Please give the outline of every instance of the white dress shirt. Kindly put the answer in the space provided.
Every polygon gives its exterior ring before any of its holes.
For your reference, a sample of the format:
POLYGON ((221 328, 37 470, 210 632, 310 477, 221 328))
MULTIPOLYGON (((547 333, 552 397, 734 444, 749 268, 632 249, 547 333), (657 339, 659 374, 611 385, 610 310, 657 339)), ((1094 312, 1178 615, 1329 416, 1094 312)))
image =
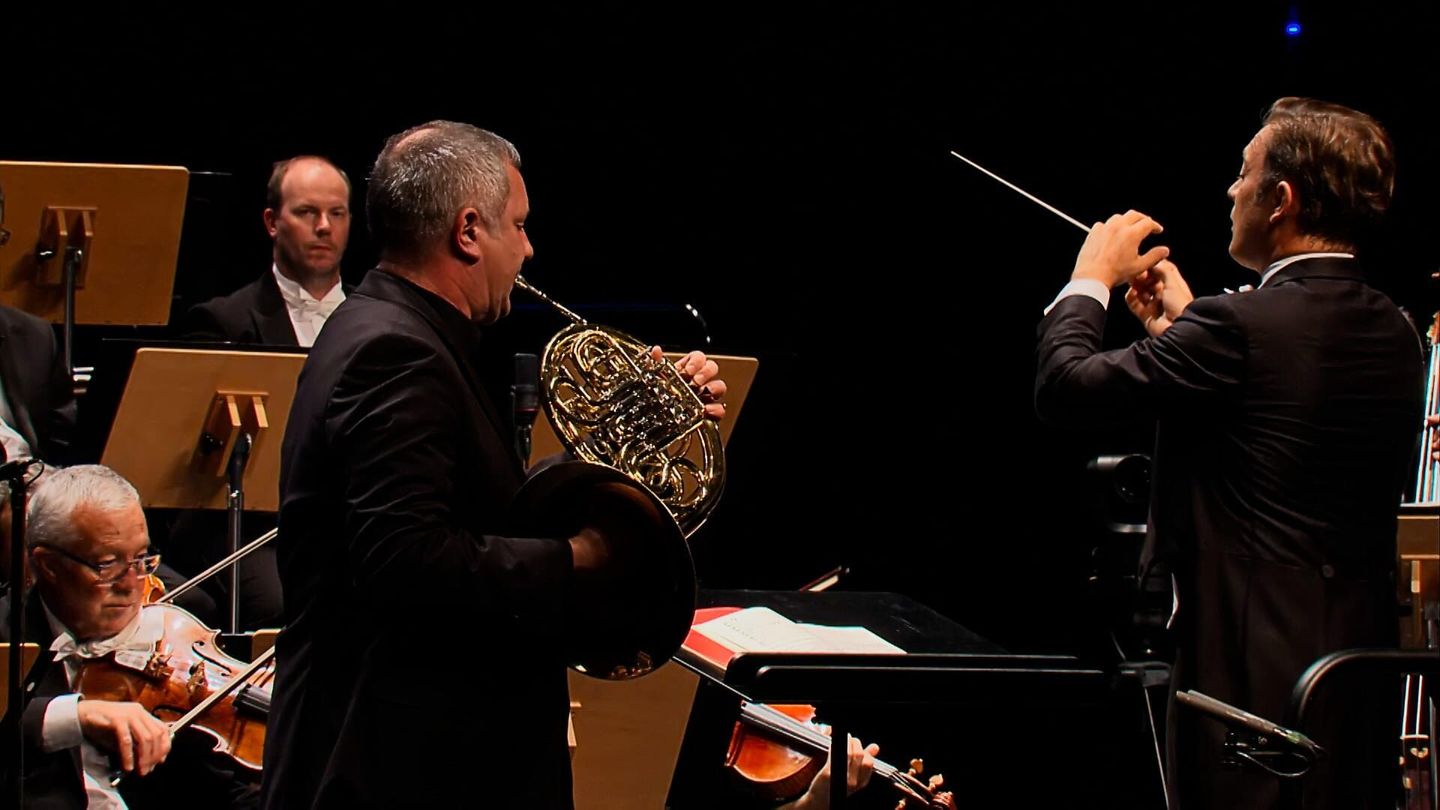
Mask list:
POLYGON ((1345 252, 1315 252, 1294 255, 1280 259, 1270 264, 1262 274, 1260 285, 1262 288, 1278 271, 1291 264, 1302 259, 1319 258, 1354 258, 1353 254, 1345 252))
MULTIPOLYGON (((52 699, 46 708, 42 723, 41 748, 48 753, 79 746, 88 808, 92 810, 125 810, 126 804, 116 789, 110 785, 112 769, 110 756, 84 737, 78 715, 79 694, 67 694, 52 699)), ((55 660, 64 662, 68 684, 74 689, 79 674, 81 659, 101 657, 116 652, 116 663, 142 669, 153 651, 155 642, 163 636, 163 614, 159 611, 139 611, 134 619, 115 636, 97 641, 78 643, 65 626, 45 607, 46 620, 56 637, 50 648, 55 660)))
POLYGON ((345 299, 345 293, 339 280, 320 300, 314 297, 297 282, 288 278, 279 272, 278 267, 272 264, 272 270, 300 346, 310 348, 330 315, 345 299))

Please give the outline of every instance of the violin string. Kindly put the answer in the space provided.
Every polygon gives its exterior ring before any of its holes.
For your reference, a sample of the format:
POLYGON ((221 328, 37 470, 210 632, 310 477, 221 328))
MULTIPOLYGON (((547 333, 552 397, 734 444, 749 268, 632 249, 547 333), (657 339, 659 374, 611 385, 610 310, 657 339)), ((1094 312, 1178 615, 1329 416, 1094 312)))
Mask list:
POLYGON ((1425 676, 1420 674, 1417 678, 1416 707, 1414 718, 1415 725, 1414 732, 1415 736, 1420 736, 1421 732, 1421 715, 1424 704, 1424 694, 1425 676))
POLYGON ((245 683, 251 676, 268 662, 275 655, 275 649, 272 647, 253 661, 237 676, 224 687, 213 692, 188 712, 171 724, 172 732, 183 729, 227 694, 245 683))
POLYGON ((1400 729, 1400 734, 1402 738, 1406 736, 1408 732, 1408 725, 1411 689, 1414 675, 1408 673, 1405 677, 1404 695, 1402 703, 1402 711, 1400 729))

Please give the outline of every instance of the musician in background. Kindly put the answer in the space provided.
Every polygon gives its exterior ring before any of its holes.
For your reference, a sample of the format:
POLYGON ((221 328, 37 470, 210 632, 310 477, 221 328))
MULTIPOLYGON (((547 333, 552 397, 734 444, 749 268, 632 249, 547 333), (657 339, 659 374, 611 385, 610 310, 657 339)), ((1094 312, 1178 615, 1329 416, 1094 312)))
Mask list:
POLYGON ((192 307, 181 330, 187 339, 225 341, 248 344, 310 347, 331 313, 345 299, 346 290, 340 279, 341 261, 348 242, 351 218, 350 203, 351 185, 345 173, 324 157, 298 156, 275 163, 267 187, 267 206, 262 213, 264 225, 273 242, 273 264, 260 278, 229 295, 192 307))
MULTIPOLYGON (((267 186, 267 205, 261 216, 273 243, 272 265, 256 280, 231 294, 192 307, 181 328, 184 339, 270 345, 309 347, 332 312, 345 298, 347 289, 340 279, 342 258, 349 239, 351 184, 343 171, 323 157, 303 155, 275 162, 267 186)), ((164 541, 167 557, 184 570, 196 574, 224 556, 227 529, 223 512, 188 510, 176 514, 164 541)), ((237 564, 240 584, 240 625, 247 629, 278 626, 282 612, 281 591, 273 544, 251 553, 237 564)), ((244 521, 246 538, 257 536, 275 527, 274 513, 251 513, 244 521)), ((229 577, 214 577, 203 586, 218 603, 228 602, 229 577)))
MULTIPOLYGON (((278 667, 265 754, 263 806, 271 808, 435 806, 570 808, 571 784, 567 741, 566 618, 580 589, 605 578, 615 529, 601 518, 567 540, 502 535, 505 515, 525 476, 522 465, 471 360, 486 327, 508 313, 514 279, 533 252, 525 231, 529 204, 516 150, 506 140, 469 125, 438 120, 390 137, 369 174, 366 215, 381 261, 325 325, 302 371, 283 446, 279 550, 287 621, 276 646, 278 667)), ((714 400, 724 393, 712 361, 693 352, 682 368, 714 400)))
MULTIPOLYGON (((1035 405, 1045 420, 1079 427, 1159 416, 1146 568, 1170 565, 1177 585, 1175 690, 1194 689, 1278 722, 1283 720, 1294 682, 1312 661, 1339 648, 1394 645, 1397 632, 1394 579, 1397 512, 1421 419, 1422 361, 1414 331, 1389 299, 1369 286, 1355 250, 1373 233, 1391 201, 1395 166, 1389 136, 1372 118, 1343 106, 1289 97, 1275 102, 1245 151, 1239 176, 1230 187, 1233 259, 1258 273, 1257 290, 1195 299, 1163 246, 1140 252, 1141 241, 1162 230, 1152 219, 1134 211, 1095 225, 1077 258, 1072 277, 1040 325, 1035 405), (1127 303, 1151 335, 1123 350, 1100 351, 1110 289, 1127 282, 1127 303)), ((1304 807, 1392 807, 1394 758, 1376 739, 1358 718, 1390 716, 1389 705, 1333 705, 1312 736, 1331 753, 1304 781, 1304 807)), ((1179 809, 1276 807, 1281 781, 1267 774, 1220 766, 1225 727, 1172 704, 1169 734, 1170 789, 1179 809)))
MULTIPOLYGON (((177 741, 174 756, 169 728, 137 703, 82 699, 74 690, 83 661, 126 650, 148 655, 163 632, 158 614, 141 610, 145 576, 154 572, 160 560, 150 552, 146 524, 137 493, 127 481, 107 467, 90 465, 48 470, 37 483, 30 502, 26 542, 34 586, 26 598, 26 641, 41 644, 42 652, 26 679, 29 697, 21 720, 25 742, 25 793, 27 806, 51 808, 172 807, 186 801, 202 807, 254 806, 256 787, 213 759, 209 742, 195 736, 177 741), (109 784, 115 767, 129 773, 118 790, 109 784)), ((9 641, 9 619, 14 593, 0 599, 0 640, 9 641)), ((14 763, 4 762, 5 782, 14 778, 14 763)), ((7 714, 6 727, 16 719, 7 714)))
POLYGON ((0 440, 8 459, 35 457, 55 463, 64 463, 68 458, 76 416, 76 406, 73 384, 51 324, 17 309, 0 304, 0 440))
MULTIPOLYGON (((76 412, 74 386, 53 326, 46 321, 5 305, 0 305, 0 441, 7 459, 35 458, 53 464, 63 464, 72 458, 76 412)), ((8 487, 0 483, 0 594, 7 590, 11 582, 9 541, 10 525, 8 487)), ((214 612, 215 603, 208 595, 192 592, 182 597, 181 606, 196 613, 214 612)), ((184 577, 167 566, 162 566, 156 573, 169 588, 184 581, 184 577)))

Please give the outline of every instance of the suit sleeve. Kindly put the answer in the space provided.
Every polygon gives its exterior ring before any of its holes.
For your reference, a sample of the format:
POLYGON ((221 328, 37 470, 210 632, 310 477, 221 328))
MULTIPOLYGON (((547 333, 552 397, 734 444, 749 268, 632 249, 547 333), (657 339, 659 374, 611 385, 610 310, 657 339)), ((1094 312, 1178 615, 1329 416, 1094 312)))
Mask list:
POLYGON ((72 457, 77 415, 77 405, 74 393, 75 385, 70 370, 66 368, 65 357, 52 329, 49 333, 50 360, 45 388, 46 400, 43 411, 39 418, 43 420, 42 440, 45 444, 44 453, 46 461, 56 464, 68 464, 74 461, 72 457))
POLYGON ((1073 296, 1060 301, 1040 325, 1035 400, 1037 413, 1044 421, 1063 426, 1093 426, 1119 423, 1156 415, 1177 408, 1222 403, 1243 381, 1246 345, 1232 306, 1221 297, 1197 298, 1165 333, 1157 338, 1145 338, 1121 350, 1101 351, 1105 311, 1095 300, 1082 296, 1073 296))
POLYGON ((325 429, 336 452, 340 470, 350 471, 342 485, 346 510, 344 535, 354 539, 345 553, 358 589, 382 589, 394 582, 424 583, 413 596, 440 609, 554 616, 563 606, 571 575, 572 560, 568 542, 554 539, 474 536, 465 530, 450 506, 464 495, 454 491, 457 469, 475 461, 460 458, 458 437, 475 428, 463 423, 470 416, 462 403, 467 391, 452 369, 427 343, 407 335, 390 335, 361 345, 334 387, 325 416, 325 429))

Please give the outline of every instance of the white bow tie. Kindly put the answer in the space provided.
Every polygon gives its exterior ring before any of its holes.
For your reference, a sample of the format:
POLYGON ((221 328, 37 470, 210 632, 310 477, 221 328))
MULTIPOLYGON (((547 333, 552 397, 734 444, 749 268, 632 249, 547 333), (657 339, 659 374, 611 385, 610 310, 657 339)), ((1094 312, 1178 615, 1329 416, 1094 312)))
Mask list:
POLYGON ((111 652, 126 647, 114 637, 97 641, 80 643, 76 641, 74 637, 67 632, 56 638, 49 649, 55 653, 54 661, 59 661, 72 656, 77 658, 88 659, 103 657, 111 652))
POLYGON ((153 639, 148 639, 154 632, 141 633, 144 613, 142 612, 132 623, 115 635, 108 638, 84 642, 78 642, 70 632, 62 632, 49 648, 55 654, 54 661, 60 661, 70 657, 85 659, 99 658, 118 651, 134 651, 147 653, 153 649, 153 639))

